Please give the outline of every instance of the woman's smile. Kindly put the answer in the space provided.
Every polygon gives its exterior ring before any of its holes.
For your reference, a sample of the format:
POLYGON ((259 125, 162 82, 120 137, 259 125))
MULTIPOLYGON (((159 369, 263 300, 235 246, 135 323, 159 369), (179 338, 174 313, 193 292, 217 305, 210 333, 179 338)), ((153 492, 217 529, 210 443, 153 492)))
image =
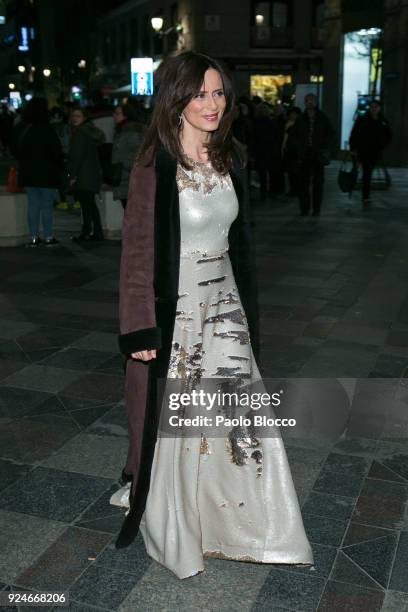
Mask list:
POLYGON ((204 115, 204 117, 207 121, 211 122, 219 120, 218 119, 218 113, 214 113, 210 115, 204 115))

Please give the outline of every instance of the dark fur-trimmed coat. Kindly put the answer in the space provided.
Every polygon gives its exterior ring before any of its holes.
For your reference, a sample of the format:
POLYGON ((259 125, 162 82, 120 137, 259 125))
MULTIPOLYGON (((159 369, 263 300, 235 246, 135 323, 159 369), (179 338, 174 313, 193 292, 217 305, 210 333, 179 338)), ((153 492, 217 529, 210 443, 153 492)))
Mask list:
MULTIPOLYGON (((147 362, 127 359, 125 395, 129 432, 129 448, 125 473, 132 476, 131 507, 116 544, 119 548, 129 545, 138 532, 140 520, 144 510, 150 482, 150 474, 156 440, 160 400, 157 390, 157 381, 167 377, 177 305, 180 259, 180 220, 178 190, 176 181, 177 161, 162 149, 156 153, 153 164, 147 166, 140 162, 135 165, 131 173, 128 202, 122 232, 122 251, 120 281, 120 329, 119 344, 122 353, 127 356, 141 350, 157 349, 157 358, 147 362)), ((253 351, 256 357, 258 350, 258 318, 254 252, 251 229, 248 193, 246 183, 246 170, 238 160, 238 155, 230 174, 239 203, 239 212, 229 231, 229 253, 237 286, 248 321, 253 351)))

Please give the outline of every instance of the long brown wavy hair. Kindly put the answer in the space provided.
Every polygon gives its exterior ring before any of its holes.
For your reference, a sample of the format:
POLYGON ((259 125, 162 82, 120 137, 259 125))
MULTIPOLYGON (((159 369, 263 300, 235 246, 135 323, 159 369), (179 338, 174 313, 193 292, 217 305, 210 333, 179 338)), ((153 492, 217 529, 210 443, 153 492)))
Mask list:
POLYGON ((231 127, 234 117, 235 97, 231 80, 228 74, 219 62, 203 54, 187 51, 168 58, 159 66, 158 85, 158 92, 151 121, 146 133, 139 157, 148 165, 152 163, 154 155, 158 148, 163 147, 167 152, 187 169, 192 169, 181 149, 180 134, 180 115, 193 97, 199 93, 204 80, 205 72, 209 69, 214 69, 220 73, 223 84, 226 106, 217 130, 210 133, 210 137, 207 147, 208 158, 215 170, 222 174, 227 173, 232 167, 234 151, 242 162, 244 158, 242 150, 233 138, 231 127))

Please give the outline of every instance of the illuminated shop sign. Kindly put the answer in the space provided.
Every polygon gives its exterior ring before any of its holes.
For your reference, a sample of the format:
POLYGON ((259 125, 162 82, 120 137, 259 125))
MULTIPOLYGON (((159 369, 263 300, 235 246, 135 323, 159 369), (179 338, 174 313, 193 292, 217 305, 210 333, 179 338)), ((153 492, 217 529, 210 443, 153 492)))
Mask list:
POLYGON ((21 43, 18 48, 20 52, 25 52, 29 51, 29 31, 27 27, 21 27, 20 32, 21 43))
POLYGON ((131 91, 133 95, 138 95, 149 96, 153 95, 153 58, 131 58, 131 91))

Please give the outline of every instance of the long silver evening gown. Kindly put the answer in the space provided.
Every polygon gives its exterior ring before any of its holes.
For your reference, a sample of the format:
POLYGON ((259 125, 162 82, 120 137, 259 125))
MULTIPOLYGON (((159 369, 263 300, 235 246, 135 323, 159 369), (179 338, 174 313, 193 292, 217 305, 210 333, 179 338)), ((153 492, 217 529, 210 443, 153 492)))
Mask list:
MULTIPOLYGON (((159 437, 157 441, 146 508, 140 527, 148 554, 183 579, 204 570, 203 556, 267 563, 313 564, 312 551, 304 530, 298 502, 281 436, 275 434, 257 441, 256 451, 242 449, 238 461, 227 437, 159 437)), ((228 230, 238 212, 238 203, 230 177, 217 174, 209 164, 193 162, 193 170, 186 170, 179 164, 177 173, 180 207, 181 251, 178 304, 168 378, 185 378, 198 372, 205 378, 239 377, 256 380, 261 378, 252 353, 247 323, 233 275, 228 253, 228 230)), ((123 492, 115 493, 116 503, 124 499, 123 492)))

